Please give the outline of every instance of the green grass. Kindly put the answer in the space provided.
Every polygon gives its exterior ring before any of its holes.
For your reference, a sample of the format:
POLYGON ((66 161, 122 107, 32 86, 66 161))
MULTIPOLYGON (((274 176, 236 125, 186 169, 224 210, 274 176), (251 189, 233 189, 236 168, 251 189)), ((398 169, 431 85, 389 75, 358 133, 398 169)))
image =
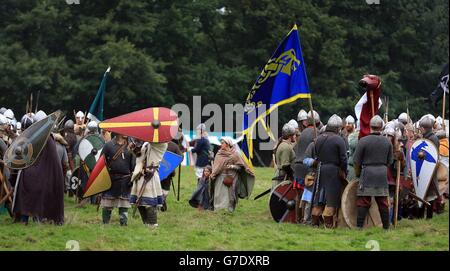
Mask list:
MULTIPOLYGON (((159 229, 154 230, 144 227, 138 213, 136 218, 130 218, 128 227, 119 227, 117 210, 114 211, 111 224, 104 226, 101 222, 101 212, 96 212, 96 206, 88 205, 82 208, 76 208, 73 199, 65 198, 65 226, 57 226, 31 223, 27 226, 12 223, 8 215, 0 215, 0 250, 66 250, 66 241, 77 240, 81 250, 253 250, 351 250, 370 250, 365 246, 369 240, 377 240, 381 250, 449 250, 449 225, 448 208, 444 214, 435 216, 432 220, 401 220, 397 229, 385 232, 381 229, 375 228, 359 231, 341 228, 333 230, 319 229, 291 224, 277 224, 271 218, 268 207, 268 195, 258 200, 240 200, 236 211, 231 214, 224 211, 214 212, 201 212, 191 207, 187 202, 196 185, 193 169, 187 167, 182 170, 181 198, 178 203, 171 190, 168 202, 168 212, 158 214, 159 229)), ((273 168, 256 168, 257 178, 252 198, 265 190, 270 186, 273 168)))

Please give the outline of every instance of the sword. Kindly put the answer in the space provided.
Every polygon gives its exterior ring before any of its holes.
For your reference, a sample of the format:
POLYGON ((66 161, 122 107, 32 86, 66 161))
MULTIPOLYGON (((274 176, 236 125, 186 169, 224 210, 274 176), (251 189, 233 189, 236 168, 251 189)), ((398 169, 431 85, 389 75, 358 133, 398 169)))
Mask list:
POLYGON ((271 189, 270 187, 269 189, 268 189, 254 198, 254 200, 256 200, 260 198, 269 193, 270 193, 271 189))
MULTIPOLYGON (((270 188, 268 189, 255 197, 254 200, 256 200, 262 197, 271 192, 272 188, 270 188)), ((284 178, 284 180, 286 180, 287 174, 286 174, 284 178)))
POLYGON ((18 186, 20 178, 20 176, 22 172, 22 170, 19 170, 16 180, 15 186, 14 189, 14 193, 12 207, 11 206, 12 212, 13 212, 15 205, 17 193, 18 186))
MULTIPOLYGON (((151 176, 150 176, 146 178, 145 175, 146 174, 142 174, 144 175, 144 179, 140 190, 136 201, 133 207, 132 216, 135 217, 136 215, 137 206, 140 204, 143 194, 145 190, 146 184, 147 186, 148 181, 152 179, 156 170, 157 169, 153 168, 152 169, 150 172, 151 176)), ((152 164, 153 166, 153 161, 152 164)))

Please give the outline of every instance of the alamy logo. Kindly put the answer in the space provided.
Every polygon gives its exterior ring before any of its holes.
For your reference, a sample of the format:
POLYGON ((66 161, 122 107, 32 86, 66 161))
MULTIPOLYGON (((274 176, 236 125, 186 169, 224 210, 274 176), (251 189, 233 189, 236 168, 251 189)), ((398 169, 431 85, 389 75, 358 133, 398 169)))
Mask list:
POLYGON ((65 0, 67 4, 71 5, 74 4, 79 5, 80 4, 80 0, 65 0))
POLYGON ((373 5, 374 4, 379 5, 380 4, 380 0, 365 0, 368 5, 373 5))

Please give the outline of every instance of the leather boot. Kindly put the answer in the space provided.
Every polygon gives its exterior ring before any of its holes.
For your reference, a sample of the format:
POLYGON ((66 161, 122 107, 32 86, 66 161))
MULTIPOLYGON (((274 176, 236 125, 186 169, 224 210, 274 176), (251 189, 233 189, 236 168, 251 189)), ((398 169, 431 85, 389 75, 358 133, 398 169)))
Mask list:
POLYGON ((119 208, 120 225, 123 226, 127 226, 128 216, 128 208, 119 208))
POLYGON ((302 223, 303 217, 303 210, 304 210, 301 205, 302 205, 301 202, 296 202, 295 210, 296 214, 296 221, 298 224, 302 223))
POLYGON ((435 203, 435 201, 434 200, 430 202, 431 206, 426 206, 426 219, 432 219, 433 217, 433 207, 435 203))
POLYGON ((314 215, 312 215, 311 218, 311 225, 314 227, 319 227, 320 225, 320 216, 314 215))
POLYGON ((361 229, 363 228, 365 219, 366 219, 367 214, 369 210, 369 208, 367 207, 358 207, 357 210, 357 227, 361 229))
POLYGON ((111 217, 112 210, 104 208, 102 210, 102 218, 103 224, 109 224, 111 217))
POLYGON ((141 216, 141 217, 143 224, 147 224, 147 219, 148 221, 146 209, 144 206, 139 206, 138 209, 141 216))
POLYGON ((325 228, 329 229, 333 229, 334 227, 334 216, 323 216, 324 220, 325 228))
POLYGON ((381 220, 383 225, 383 229, 388 230, 390 226, 390 220, 389 209, 385 208, 387 209, 379 209, 381 220))
POLYGON ((147 216, 147 224, 152 225, 157 225, 157 212, 156 207, 148 207, 146 208, 147 216))
POLYGON ((312 204, 308 202, 305 202, 303 214, 303 223, 307 225, 310 225, 311 223, 311 212, 312 204))

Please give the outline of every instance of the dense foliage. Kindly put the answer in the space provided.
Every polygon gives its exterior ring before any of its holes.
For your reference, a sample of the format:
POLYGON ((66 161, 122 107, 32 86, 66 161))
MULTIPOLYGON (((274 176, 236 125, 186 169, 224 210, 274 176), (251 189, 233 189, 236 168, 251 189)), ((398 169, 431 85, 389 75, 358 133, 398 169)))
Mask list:
MULTIPOLYGON (((433 109, 426 99, 437 83, 439 71, 448 58, 448 0, 409 0, 381 1, 380 5, 368 5, 365 0, 200 0, 130 1, 124 0, 94 1, 80 0, 80 4, 68 5, 65 0, 1 0, 0 8, 0 106, 15 109, 19 116, 25 109, 27 96, 40 90, 39 107, 50 112, 58 108, 68 112, 87 109, 96 93, 102 74, 110 64, 112 70, 107 85, 105 112, 106 118, 150 106, 170 106, 175 103, 192 104, 192 95, 202 95, 202 103, 242 103, 264 64, 295 22, 301 25, 299 29, 314 105, 325 118, 335 112, 344 116, 353 112, 353 108, 360 95, 356 82, 367 72, 379 75, 383 78, 383 95, 389 97, 390 118, 405 110, 407 101, 411 114, 415 119, 426 112, 439 113, 440 109, 433 109)), ((284 122, 297 114, 299 106, 307 107, 305 100, 283 108, 281 117, 284 122)))

